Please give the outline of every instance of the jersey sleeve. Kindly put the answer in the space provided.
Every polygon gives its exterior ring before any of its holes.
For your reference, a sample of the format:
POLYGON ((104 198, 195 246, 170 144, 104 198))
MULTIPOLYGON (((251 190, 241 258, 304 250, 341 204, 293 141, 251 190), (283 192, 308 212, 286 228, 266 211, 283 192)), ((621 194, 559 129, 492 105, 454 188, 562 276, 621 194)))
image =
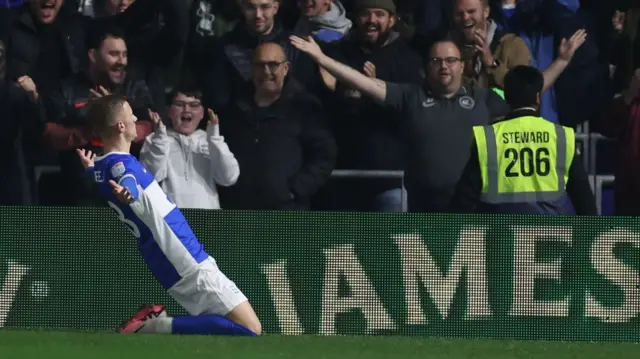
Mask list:
POLYGON ((126 188, 133 197, 134 201, 139 198, 138 182, 139 184, 138 175, 139 167, 135 161, 131 160, 134 157, 122 159, 111 166, 109 170, 109 174, 116 183, 126 188))
POLYGON ((104 170, 104 176, 109 187, 111 187, 108 181, 112 180, 118 184, 126 188, 132 196, 134 200, 137 200, 139 196, 139 175, 138 173, 140 168, 139 164, 134 161, 132 156, 130 157, 120 157, 109 162, 104 170))

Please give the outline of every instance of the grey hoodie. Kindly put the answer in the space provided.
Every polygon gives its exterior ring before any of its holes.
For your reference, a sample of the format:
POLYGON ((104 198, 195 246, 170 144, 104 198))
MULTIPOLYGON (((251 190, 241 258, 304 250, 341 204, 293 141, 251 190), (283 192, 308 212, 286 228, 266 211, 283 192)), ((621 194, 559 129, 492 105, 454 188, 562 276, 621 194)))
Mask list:
POLYGON ((352 22, 346 16, 346 11, 345 9, 339 0, 334 0, 330 5, 329 10, 325 13, 314 17, 308 18, 302 16, 297 23, 295 27, 294 32, 301 35, 310 34, 322 41, 333 41, 338 40, 344 36, 349 31, 352 26, 352 22))

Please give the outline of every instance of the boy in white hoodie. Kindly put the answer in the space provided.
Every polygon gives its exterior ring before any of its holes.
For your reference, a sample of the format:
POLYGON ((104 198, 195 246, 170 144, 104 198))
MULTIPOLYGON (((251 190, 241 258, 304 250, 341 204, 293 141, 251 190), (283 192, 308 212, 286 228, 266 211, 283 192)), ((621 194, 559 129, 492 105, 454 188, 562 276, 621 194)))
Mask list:
POLYGON ((177 90, 172 94, 168 112, 172 127, 167 129, 159 115, 154 113, 150 116, 154 123, 154 132, 146 138, 141 151, 140 159, 142 163, 153 175, 162 188, 175 202, 179 208, 221 209, 216 186, 230 186, 236 183, 240 173, 238 162, 220 134, 217 115, 211 110, 207 110, 208 123, 205 131, 197 128, 204 117, 205 111, 201 101, 202 95, 200 91, 177 90))

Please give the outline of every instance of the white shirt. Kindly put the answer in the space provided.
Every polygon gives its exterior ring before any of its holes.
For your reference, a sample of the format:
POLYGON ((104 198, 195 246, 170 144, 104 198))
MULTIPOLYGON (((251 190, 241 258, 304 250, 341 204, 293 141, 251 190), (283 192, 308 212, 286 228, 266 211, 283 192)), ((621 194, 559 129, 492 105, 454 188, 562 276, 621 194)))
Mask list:
POLYGON ((142 163, 153 175, 162 188, 173 200, 179 208, 220 209, 220 205, 216 185, 230 186, 236 183, 240 173, 238 162, 220 134, 218 125, 208 125, 207 131, 197 130, 189 136, 178 133, 170 129, 158 129, 147 137, 143 145, 140 157, 142 163))

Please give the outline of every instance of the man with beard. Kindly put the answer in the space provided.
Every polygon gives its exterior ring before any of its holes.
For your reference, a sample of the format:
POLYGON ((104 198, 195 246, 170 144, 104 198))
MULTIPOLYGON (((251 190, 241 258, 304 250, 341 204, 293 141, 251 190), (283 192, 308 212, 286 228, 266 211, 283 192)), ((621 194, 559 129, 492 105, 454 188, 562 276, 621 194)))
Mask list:
POLYGON ((125 12, 113 17, 96 20, 80 15, 73 6, 74 1, 67 4, 63 0, 30 0, 20 9, 11 25, 9 57, 9 78, 14 81, 23 76, 28 75, 38 87, 40 95, 45 95, 57 89, 61 80, 82 70, 86 54, 85 35, 90 27, 96 23, 104 24, 112 23, 127 29, 127 31, 136 32, 157 12, 156 8, 166 1, 144 0, 138 1, 125 12))
POLYGON ((235 28, 223 37, 221 42, 222 49, 216 48, 211 51, 213 58, 209 63, 211 67, 205 74, 205 80, 202 84, 205 98, 205 105, 215 110, 223 108, 237 96, 243 93, 250 84, 252 75, 251 66, 252 53, 259 44, 266 42, 278 43, 284 50, 291 69, 289 75, 309 89, 314 90, 321 84, 318 68, 310 59, 289 44, 288 39, 289 33, 275 20, 280 6, 279 0, 242 0, 243 21, 239 22, 235 28))
POLYGON ((168 130, 158 114, 153 114, 154 132, 146 138, 140 154, 141 162, 154 176, 162 188, 175 202, 178 208, 220 209, 217 186, 230 186, 236 183, 240 173, 238 162, 220 134, 218 117, 211 109, 207 110, 208 121, 206 131, 198 128, 205 115, 205 110, 201 102, 202 96, 200 90, 184 88, 176 91, 172 94, 168 112, 172 127, 168 130))
POLYGON ((61 81, 69 76, 83 71, 86 65, 86 34, 91 32, 91 27, 113 25, 120 27, 129 35, 130 51, 129 62, 145 70, 146 78, 153 80, 151 86, 156 99, 160 99, 164 102, 164 73, 158 70, 168 68, 173 65, 186 41, 188 17, 184 0, 143 0, 129 1, 125 11, 112 13, 114 15, 94 18, 82 15, 77 11, 77 0, 30 0, 19 11, 11 26, 11 37, 9 53, 9 78, 14 81, 23 76, 27 75, 32 78, 40 94, 44 96, 58 89, 61 81), (158 19, 163 16, 163 23, 158 19))
POLYGON ((312 38, 304 39, 292 35, 291 41, 294 46, 307 53, 322 67, 342 82, 394 111, 394 115, 387 121, 398 121, 400 141, 404 144, 405 185, 407 189, 409 212, 445 212, 449 210, 452 197, 470 155, 469 151, 472 141, 472 126, 488 124, 491 119, 504 115, 509 111, 504 101, 493 92, 482 88, 466 88, 462 86, 463 65, 460 52, 456 44, 450 41, 436 42, 426 56, 426 85, 392 83, 368 76, 325 55, 312 38))
MULTIPOLYGON (((98 98, 110 93, 118 94, 126 97, 138 119, 149 119, 148 110, 153 105, 147 85, 127 72, 127 48, 123 33, 119 28, 97 28, 89 35, 88 48, 89 67, 85 71, 64 80, 60 89, 46 99, 47 123, 45 129, 45 138, 50 146, 59 152, 59 160, 65 184, 69 186, 64 205, 93 205, 98 204, 92 185, 85 177, 83 168, 74 150, 79 147, 88 148, 93 152, 101 154, 102 141, 93 135, 86 121, 87 106, 92 99, 98 98)), ((140 148, 140 143, 151 131, 151 122, 139 120, 136 124, 138 137, 136 142, 138 146, 133 149, 135 154, 140 148)))
MULTIPOLYGON (((496 88, 502 89, 504 85, 504 78, 509 70, 519 65, 528 66, 531 62, 531 53, 523 40, 515 34, 510 34, 500 30, 495 22, 489 18, 490 14, 489 0, 455 0, 453 37, 462 51, 462 57, 465 63, 464 86, 472 86, 496 88)), ((586 32, 582 30, 577 30, 570 39, 562 39, 559 46, 557 59, 543 71, 544 81, 543 93, 552 86, 569 64, 575 52, 586 41, 586 32)))
MULTIPOLYGON (((327 99, 333 104, 332 125, 339 149, 338 154, 337 168, 346 169, 377 170, 400 170, 402 166, 402 155, 401 146, 398 136, 398 122, 388 120, 395 116, 392 110, 377 103, 341 82, 337 82, 329 74, 324 74, 327 84, 333 90, 333 96, 327 99)), ((390 82, 419 84, 423 82, 420 57, 404 42, 393 28, 395 24, 395 5, 393 0, 358 0, 355 5, 355 27, 344 40, 327 50, 331 57, 354 68, 359 69, 368 76, 390 82)), ((326 188, 328 193, 321 196, 334 203, 318 203, 322 207, 327 206, 334 210, 379 211, 406 211, 406 200, 404 200, 402 182, 395 179, 346 179, 339 181, 334 181, 326 188)))

